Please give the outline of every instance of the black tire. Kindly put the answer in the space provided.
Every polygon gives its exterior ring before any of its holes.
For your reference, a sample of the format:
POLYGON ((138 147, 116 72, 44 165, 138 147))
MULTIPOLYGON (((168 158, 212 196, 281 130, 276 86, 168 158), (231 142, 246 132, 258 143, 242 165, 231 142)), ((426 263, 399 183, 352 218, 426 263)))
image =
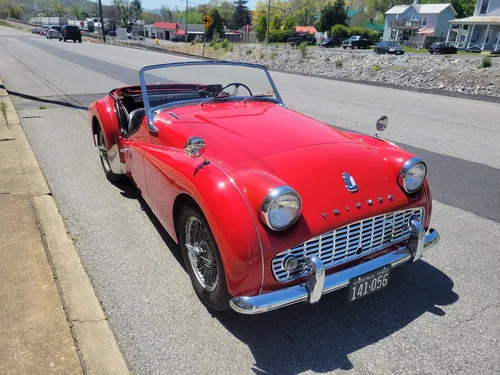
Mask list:
POLYGON ((348 47, 344 46, 341 48, 345 49, 348 47))
POLYGON ((76 39, 73 39, 73 42, 76 43, 76 39))
POLYGON ((99 148, 99 152, 101 164, 106 177, 109 181, 114 183, 123 179, 124 175, 119 174, 115 174, 111 169, 108 156, 106 151, 103 150, 107 148, 106 147, 104 139, 104 134, 100 127, 97 136, 97 144, 99 148))
POLYGON ((67 41, 65 37, 63 40, 65 43, 67 41))
POLYGON ((62 41, 62 38, 58 38, 59 41, 62 41))
POLYGON ((81 43, 82 43, 82 39, 78 39, 78 42, 81 43))
POLYGON ((188 204, 183 207, 179 221, 179 238, 186 269, 189 275, 194 289, 198 297, 203 304, 215 311, 223 311, 229 309, 229 303, 231 296, 228 291, 226 279, 223 265, 217 245, 208 223, 200 209, 195 204, 188 204), (190 259, 187 246, 186 248, 188 223, 194 222, 197 226, 201 224, 212 245, 212 251, 205 251, 205 257, 210 258, 215 261, 217 278, 212 290, 208 290, 199 280, 195 273, 194 266, 190 259))
POLYGON ((430 54, 433 54, 433 51, 429 51, 430 54))

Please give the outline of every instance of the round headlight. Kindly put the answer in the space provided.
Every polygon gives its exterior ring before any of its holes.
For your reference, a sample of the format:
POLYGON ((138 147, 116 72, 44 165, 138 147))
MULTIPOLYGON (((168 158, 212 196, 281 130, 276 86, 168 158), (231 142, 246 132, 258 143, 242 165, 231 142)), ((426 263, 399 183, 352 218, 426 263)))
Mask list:
POLYGON ((425 179, 427 171, 427 168, 424 162, 419 158, 415 157, 408 160, 403 166, 400 172, 399 178, 398 178, 400 186, 408 193, 413 193, 417 191, 422 185, 425 179))
POLYGON ((286 229, 293 225, 298 218, 301 212, 301 200, 299 195, 290 186, 282 186, 272 190, 266 197, 261 207, 261 219, 267 224, 270 229, 277 231, 281 231, 286 229))

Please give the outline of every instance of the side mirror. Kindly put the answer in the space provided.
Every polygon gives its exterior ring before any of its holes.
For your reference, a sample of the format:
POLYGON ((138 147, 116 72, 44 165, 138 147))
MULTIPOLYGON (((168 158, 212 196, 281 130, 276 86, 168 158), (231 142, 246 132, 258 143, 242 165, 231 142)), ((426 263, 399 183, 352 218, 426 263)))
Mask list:
POLYGON ((376 128, 377 132, 374 136, 378 138, 380 133, 381 132, 385 130, 388 124, 388 117, 384 115, 377 120, 376 124, 376 128))
POLYGON ((201 138, 196 136, 193 136, 188 139, 185 144, 184 149, 187 155, 191 157, 192 158, 196 158, 201 156, 204 154, 206 147, 205 141, 201 138))

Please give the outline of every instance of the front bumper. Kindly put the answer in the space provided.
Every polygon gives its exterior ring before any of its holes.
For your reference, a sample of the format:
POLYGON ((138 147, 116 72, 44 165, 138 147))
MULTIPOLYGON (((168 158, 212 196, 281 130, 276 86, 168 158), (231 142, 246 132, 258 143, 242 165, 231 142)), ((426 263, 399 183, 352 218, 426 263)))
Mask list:
POLYGON ((312 303, 318 302, 322 295, 347 287, 350 279, 364 274, 389 264, 393 268, 407 262, 415 262, 422 256, 423 252, 436 245, 440 239, 439 233, 434 229, 430 229, 427 236, 423 227, 419 221, 413 220, 411 224, 412 231, 408 244, 392 252, 344 270, 325 276, 325 270, 320 259, 313 257, 308 259, 313 271, 306 282, 298 285, 251 297, 245 296, 233 297, 230 301, 230 306, 237 312, 245 314, 259 314, 305 301, 312 303))

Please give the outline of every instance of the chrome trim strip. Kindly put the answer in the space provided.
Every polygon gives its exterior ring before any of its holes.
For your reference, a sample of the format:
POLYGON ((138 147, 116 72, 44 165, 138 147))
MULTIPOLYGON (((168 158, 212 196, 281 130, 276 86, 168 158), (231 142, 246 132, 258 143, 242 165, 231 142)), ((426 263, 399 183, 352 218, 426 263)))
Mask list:
POLYGON ((262 243, 255 216, 254 215, 249 204, 243 195, 241 191, 233 179, 218 163, 210 163, 223 172, 231 182, 237 190, 245 204, 247 208, 255 228, 261 254, 261 271, 262 269, 261 276, 261 285, 259 291, 259 296, 262 292, 264 280, 264 259, 262 243))
MULTIPOLYGON (((299 302, 308 301, 313 304, 318 301, 316 293, 321 280, 318 281, 317 274, 322 265, 318 258, 310 258, 312 263, 315 264, 315 275, 305 283, 267 293, 254 296, 243 296, 233 297, 230 301, 230 305, 232 309, 239 313, 246 314, 257 314, 266 312, 291 305, 299 302), (316 283, 316 287, 310 285, 316 283)), ((414 256, 411 250, 407 246, 403 246, 396 250, 374 259, 344 270, 329 275, 324 278, 324 284, 321 295, 335 291, 344 287, 348 286, 350 279, 384 266, 390 264, 392 268, 413 260, 414 256)), ((419 238, 419 245, 425 251, 435 246, 439 241, 440 237, 437 231, 431 228, 427 236, 419 238)))

